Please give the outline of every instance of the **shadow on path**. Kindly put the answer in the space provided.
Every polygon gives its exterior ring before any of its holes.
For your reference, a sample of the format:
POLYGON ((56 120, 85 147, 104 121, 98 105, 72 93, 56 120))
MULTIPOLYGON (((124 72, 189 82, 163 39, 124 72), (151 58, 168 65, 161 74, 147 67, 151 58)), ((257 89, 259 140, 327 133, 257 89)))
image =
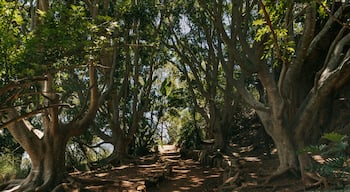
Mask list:
POLYGON ((181 192, 186 191, 197 192, 216 191, 216 189, 222 182, 220 169, 205 167, 201 166, 198 162, 191 159, 181 159, 178 149, 173 145, 164 145, 159 147, 159 153, 143 157, 134 163, 129 164, 116 167, 106 168, 88 172, 79 172, 71 173, 71 175, 82 182, 86 191, 105 192, 136 192, 138 187, 140 192, 144 186, 148 192, 181 192))

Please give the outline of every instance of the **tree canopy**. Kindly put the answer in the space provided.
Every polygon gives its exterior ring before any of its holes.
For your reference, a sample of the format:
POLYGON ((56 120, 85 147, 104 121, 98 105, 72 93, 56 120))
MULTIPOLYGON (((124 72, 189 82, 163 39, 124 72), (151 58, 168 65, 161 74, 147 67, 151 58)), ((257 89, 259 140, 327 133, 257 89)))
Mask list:
POLYGON ((350 125, 349 115, 334 115, 340 111, 349 110, 350 50, 349 20, 350 6, 348 1, 326 0, 299 1, 245 0, 212 1, 196 0, 180 1, 136 0, 114 1, 109 0, 23 1, 10 1, 0 0, 0 118, 0 135, 7 140, 1 140, 1 145, 10 142, 8 149, 16 146, 9 138, 9 132, 28 154, 31 160, 31 171, 20 185, 14 186, 10 183, 6 187, 21 191, 43 191, 59 189, 66 180, 66 154, 69 145, 81 150, 83 156, 88 157, 88 149, 101 147, 105 143, 111 144, 113 149, 108 157, 88 163, 121 163, 132 154, 143 154, 163 140, 181 143, 183 147, 196 148, 203 140, 214 139, 214 150, 227 151, 233 135, 242 123, 243 114, 252 111, 257 114, 267 134, 271 137, 278 152, 279 166, 270 179, 290 171, 299 174, 306 185, 312 185, 314 181, 322 179, 318 174, 310 171, 310 155, 298 151, 320 142, 324 133, 335 131, 347 133, 350 125))

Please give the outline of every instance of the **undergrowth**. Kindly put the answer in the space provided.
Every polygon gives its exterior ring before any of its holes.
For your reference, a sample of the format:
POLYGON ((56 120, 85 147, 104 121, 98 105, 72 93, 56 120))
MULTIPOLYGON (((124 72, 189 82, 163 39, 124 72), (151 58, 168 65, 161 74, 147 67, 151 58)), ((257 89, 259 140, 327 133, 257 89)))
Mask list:
POLYGON ((333 132, 331 133, 324 134, 322 138, 326 140, 326 142, 322 144, 318 145, 311 145, 305 148, 303 151, 313 156, 315 160, 313 166, 309 168, 311 171, 316 172, 322 176, 329 179, 345 180, 350 177, 350 164, 349 157, 346 153, 346 150, 349 144, 347 140, 348 136, 333 132))
POLYGON ((2 183, 8 181, 12 179, 24 177, 27 172, 27 170, 22 170, 20 166, 22 160, 17 157, 8 153, 5 153, 0 155, 0 183, 2 183))

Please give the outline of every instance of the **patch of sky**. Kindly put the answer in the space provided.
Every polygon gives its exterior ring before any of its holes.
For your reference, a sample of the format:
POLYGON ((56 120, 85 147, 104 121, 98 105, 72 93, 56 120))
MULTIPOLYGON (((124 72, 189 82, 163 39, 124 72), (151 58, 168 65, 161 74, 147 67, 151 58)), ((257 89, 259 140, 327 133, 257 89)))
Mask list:
POLYGON ((187 16, 186 16, 182 14, 180 16, 180 32, 185 35, 189 33, 191 31, 190 22, 187 16))

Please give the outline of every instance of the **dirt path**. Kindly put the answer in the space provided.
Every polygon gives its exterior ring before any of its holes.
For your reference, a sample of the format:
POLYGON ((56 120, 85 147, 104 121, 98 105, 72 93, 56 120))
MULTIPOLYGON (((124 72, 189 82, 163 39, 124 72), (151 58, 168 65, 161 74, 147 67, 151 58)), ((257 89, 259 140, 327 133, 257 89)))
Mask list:
POLYGON ((184 160, 180 159, 180 155, 174 146, 168 145, 159 148, 160 156, 165 163, 171 166, 172 170, 172 174, 165 181, 160 184, 158 189, 149 191, 165 192, 196 191, 200 192, 211 191, 215 191, 215 190, 221 182, 221 173, 218 169, 202 167, 199 163, 190 159, 184 160))
POLYGON ((140 158, 141 159, 130 164, 117 167, 109 167, 93 171, 81 173, 72 173, 71 175, 83 181, 85 191, 103 192, 132 192, 137 191, 138 188, 146 187, 147 192, 180 192, 187 191, 196 192, 215 191, 218 185, 222 182, 220 170, 213 168, 207 168, 203 167, 197 162, 191 159, 181 159, 178 151, 174 145, 165 145, 159 148, 159 153, 156 155, 152 155, 140 158))

